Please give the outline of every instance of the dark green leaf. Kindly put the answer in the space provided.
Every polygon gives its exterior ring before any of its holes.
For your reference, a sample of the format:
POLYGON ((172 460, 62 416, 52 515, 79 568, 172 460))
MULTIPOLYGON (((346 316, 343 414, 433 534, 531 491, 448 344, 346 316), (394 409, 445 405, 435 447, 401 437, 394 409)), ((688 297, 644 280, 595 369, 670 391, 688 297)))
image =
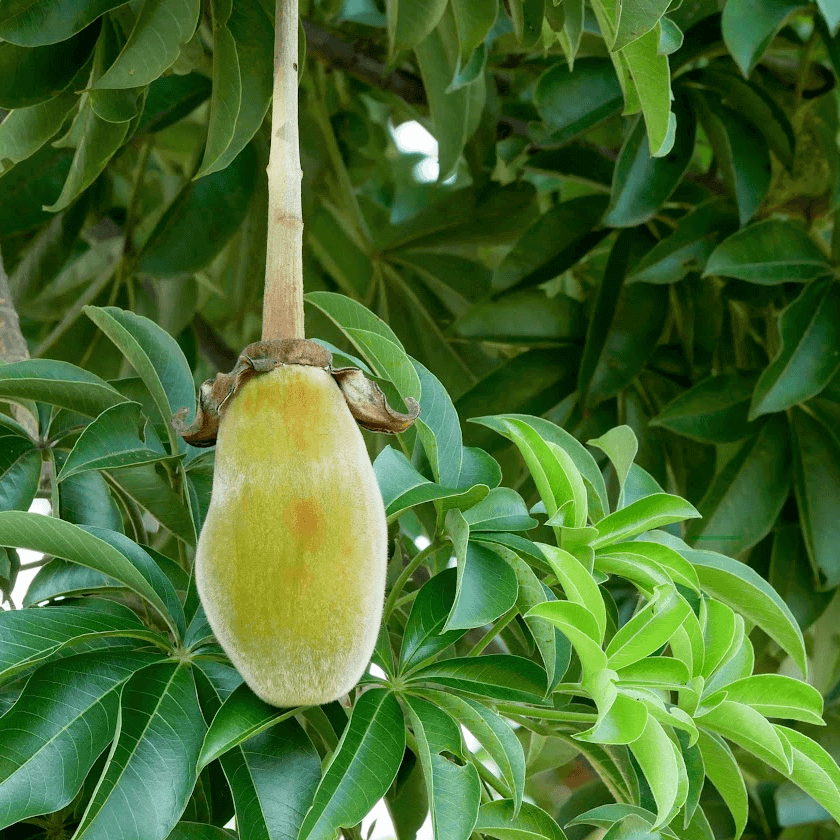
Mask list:
POLYGON ((718 199, 703 204, 680 219, 676 230, 659 242, 645 254, 639 262, 630 270, 626 282, 638 282, 668 284, 677 283, 691 271, 702 271, 708 258, 721 236, 733 231, 737 225, 734 215, 729 212, 729 205, 718 199))
POLYGON ((595 231, 607 206, 606 196, 597 195, 574 198, 553 207, 537 219, 508 253, 494 273, 492 284, 494 290, 503 291, 537 285, 553 278, 569 268, 582 257, 606 235, 607 231, 595 231))
POLYGON ((118 614, 102 613, 92 609, 82 610, 70 607, 52 607, 41 609, 0 611, 0 681, 6 681, 8 677, 37 663, 58 655, 66 656, 88 648, 92 645, 108 646, 112 643, 105 640, 122 636, 130 637, 144 626, 128 611, 118 614))
POLYGON ((415 47, 429 35, 439 22, 446 8, 446 0, 387 0, 386 7, 391 52, 395 53, 402 49, 415 47))
POLYGON ((405 748, 405 732, 400 706, 393 694, 384 689, 372 689, 362 694, 356 703, 350 720, 319 785, 312 805, 305 817, 300 830, 300 840, 332 840, 338 828, 356 825, 369 812, 390 786, 397 773, 405 748))
POLYGON ((785 410, 819 393, 840 369, 840 285, 833 280, 819 281, 808 284, 799 295, 779 316, 780 347, 777 356, 762 373, 755 390, 750 413, 751 419, 763 414, 785 410))
POLYGON ((455 689, 496 699, 535 703, 541 703, 546 691, 546 672, 536 663, 518 656, 492 654, 475 657, 463 657, 438 661, 419 670, 412 675, 412 681, 429 681, 455 689))
MULTIPOLYGON (((86 63, 96 41, 99 30, 99 26, 93 26, 66 41, 30 48, 17 46, 7 38, 8 42, 0 43, 0 107, 9 110, 23 108, 41 103, 56 97, 67 88, 81 67, 86 63)), ((0 32, 6 13, 5 8, 0 11, 0 32)), ((53 133, 61 127, 59 122, 53 133)))
POLYGON ((584 58, 578 60, 573 73, 561 63, 555 64, 539 78, 535 91, 535 103, 541 117, 551 132, 552 141, 563 142, 585 131, 621 109, 623 98, 622 90, 611 63, 603 59, 584 58))
POLYGON ((87 807, 77 830, 77 838, 91 840, 134 837, 142 824, 143 836, 153 840, 164 840, 175 826, 185 807, 196 780, 195 764, 205 731, 205 725, 199 708, 194 679, 189 668, 184 663, 166 662, 144 668, 129 679, 121 694, 117 731, 107 766, 87 807))
POLYGON ((627 137, 614 170, 610 204, 604 217, 604 223, 614 227, 634 227, 653 218, 683 178, 693 155, 696 131, 696 122, 693 110, 687 106, 684 99, 679 99, 677 111, 677 128, 673 148, 663 157, 651 157, 645 125, 642 119, 638 120, 627 137))
POLYGON ((33 446, 29 439, 13 434, 3 434, 0 429, 0 510, 28 510, 37 492, 41 471, 41 452, 33 446))
POLYGON ((81 0, 77 2, 63 3, 43 8, 29 0, 7 0, 0 11, 0 38, 15 44, 32 47, 65 41, 102 15, 121 5, 121 0, 81 0))
MULTIPOLYGON (((69 804, 81 788, 88 771, 113 737, 117 726, 120 689, 133 673, 154 661, 148 654, 113 652, 107 655, 96 652, 72 657, 46 666, 35 673, 10 711, 0 718, 0 824, 4 828, 25 818, 55 811, 69 804)), ((166 779, 170 787, 174 780, 166 779)))
POLYGON ((741 440, 753 433, 755 427, 748 422, 748 411, 756 379, 755 375, 738 371, 722 374, 703 380, 679 395, 662 410, 650 423, 654 426, 661 426, 692 439, 709 443, 729 443, 741 440))
POLYGON ((416 667, 445 649, 459 639, 464 634, 463 630, 452 630, 442 633, 455 598, 457 575, 456 569, 445 569, 426 582, 415 597, 409 617, 405 627, 400 655, 400 670, 406 671, 416 667))
POLYGON ((759 61, 787 16, 801 6, 799 0, 731 0, 725 5, 721 23, 723 38, 728 50, 746 78, 759 61))
POLYGON ((243 221, 248 210, 257 177, 257 156, 252 146, 248 145, 228 167, 198 180, 189 182, 169 206, 144 245, 138 258, 138 269, 154 276, 165 277, 176 277, 191 273, 206 266, 222 249, 243 221))
POLYGON ((792 221, 777 219, 768 219, 753 224, 733 234, 718 246, 708 260, 704 275, 722 275, 765 285, 787 282, 807 281, 828 273, 830 269, 825 257, 800 225, 792 221))
POLYGON ((235 835, 223 828, 213 825, 201 823, 183 821, 176 824, 172 832, 168 835, 167 840, 235 840, 235 835))
POLYGON ((61 470, 57 480, 62 480, 72 475, 91 470, 108 469, 166 460, 171 457, 156 447, 160 444, 152 437, 145 438, 144 429, 147 422, 139 405, 133 402, 120 404, 108 409, 84 429, 61 470))
POLYGON ((566 835, 552 818, 544 810, 533 804, 523 803, 517 815, 515 805, 512 800, 498 800, 482 804, 475 830, 499 840, 566 840, 566 835))
POLYGON ((744 443, 713 480, 698 507, 703 518, 690 525, 687 531, 687 539, 701 548, 736 555, 754 545, 770 531, 788 495, 791 477, 788 435, 785 423, 780 417, 768 419, 757 435, 744 443), (757 487, 763 488, 760 494, 754 492, 757 487))
POLYGON ((170 616, 167 603, 172 604, 172 598, 177 599, 169 581, 141 548, 120 534, 102 529, 102 537, 107 535, 108 541, 73 524, 51 517, 32 513, 9 511, 0 513, 0 544, 13 547, 24 548, 73 561, 114 578, 144 598, 158 610, 163 618, 175 629, 174 617, 170 616), (119 541, 118 545, 131 544, 135 550, 129 557, 110 543, 119 541))
POLYGON ((142 134, 160 131, 186 116, 209 97, 212 83, 206 76, 194 72, 184 75, 172 74, 155 80, 149 88, 142 115, 137 128, 137 134, 142 134))
POLYGON ((833 535, 840 512, 840 444, 829 429, 817 418, 803 410, 794 409, 791 415, 794 461, 794 486, 805 545, 812 567, 824 580, 826 586, 832 587, 840 583, 840 564, 833 535))

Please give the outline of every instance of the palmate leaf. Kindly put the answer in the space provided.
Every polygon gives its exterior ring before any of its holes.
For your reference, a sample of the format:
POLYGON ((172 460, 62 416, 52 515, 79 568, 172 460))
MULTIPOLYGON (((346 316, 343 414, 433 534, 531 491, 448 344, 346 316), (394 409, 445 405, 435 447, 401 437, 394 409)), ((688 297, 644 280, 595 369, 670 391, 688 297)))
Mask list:
MULTIPOLYGON (((233 747, 221 756, 219 760, 231 789, 235 806, 239 836, 244 840, 297 840, 304 814, 310 805, 321 774, 320 761, 317 752, 301 726, 295 719, 288 719, 233 747)), ((212 720, 222 702, 231 696, 243 682, 233 667, 210 661, 200 661, 201 670, 196 672, 196 681, 205 717, 212 720)))
POLYGON ((354 825, 360 821, 389 788, 398 770, 405 748, 405 733, 400 707, 394 695, 387 690, 375 688, 364 693, 356 702, 350 720, 319 785, 312 805, 307 813, 300 830, 300 840, 332 840, 337 829, 354 825))
POLYGON ((0 719, 0 827, 6 827, 28 817, 52 812, 66 805, 75 797, 93 763, 114 736, 118 720, 121 688, 134 673, 160 658, 142 653, 97 651, 67 658, 39 669, 27 683, 15 706, 0 719))
POLYGON ((178 821, 196 781, 196 762, 205 731, 191 670, 183 663, 167 662, 151 665, 138 672, 128 680, 121 694, 117 730, 105 770, 88 804, 75 835, 80 840, 135 837, 140 830, 150 840, 164 840, 178 821))

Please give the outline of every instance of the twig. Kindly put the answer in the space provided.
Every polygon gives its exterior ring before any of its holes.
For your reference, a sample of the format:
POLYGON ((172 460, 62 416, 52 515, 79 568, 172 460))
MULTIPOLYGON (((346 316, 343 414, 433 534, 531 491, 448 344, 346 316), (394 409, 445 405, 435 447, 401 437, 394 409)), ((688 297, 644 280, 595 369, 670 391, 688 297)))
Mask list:
POLYGON ((275 53, 271 140, 268 172, 268 233, 262 332, 262 340, 304 338, 302 251, 303 228, 301 198, 301 171, 298 129, 298 0, 277 0, 275 24, 275 53))

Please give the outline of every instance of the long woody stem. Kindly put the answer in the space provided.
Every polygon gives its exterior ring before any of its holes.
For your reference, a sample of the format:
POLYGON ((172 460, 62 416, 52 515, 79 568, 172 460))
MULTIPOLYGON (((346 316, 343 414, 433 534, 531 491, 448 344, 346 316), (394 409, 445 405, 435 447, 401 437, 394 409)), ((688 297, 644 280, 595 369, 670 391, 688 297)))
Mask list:
POLYGON ((263 340, 305 338, 303 305, 301 175, 298 128, 298 0, 277 0, 275 26, 275 53, 271 140, 268 170, 268 231, 262 336, 263 340))

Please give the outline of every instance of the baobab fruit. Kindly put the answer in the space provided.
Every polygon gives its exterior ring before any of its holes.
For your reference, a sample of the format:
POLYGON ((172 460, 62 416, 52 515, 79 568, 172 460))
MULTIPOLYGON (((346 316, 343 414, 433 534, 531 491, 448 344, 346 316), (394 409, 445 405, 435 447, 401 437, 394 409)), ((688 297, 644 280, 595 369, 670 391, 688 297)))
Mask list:
POLYGON ((347 693, 364 673, 376 643, 383 608, 387 554, 387 526, 382 498, 357 420, 389 432, 403 430, 417 415, 415 402, 407 416, 389 410, 378 387, 356 369, 332 370, 328 353, 316 343, 301 341, 263 342, 246 348, 234 372, 204 385, 199 425, 215 412, 217 446, 211 500, 197 546, 195 572, 198 594, 216 638, 251 689, 266 702, 279 706, 315 705, 331 701, 347 693))

